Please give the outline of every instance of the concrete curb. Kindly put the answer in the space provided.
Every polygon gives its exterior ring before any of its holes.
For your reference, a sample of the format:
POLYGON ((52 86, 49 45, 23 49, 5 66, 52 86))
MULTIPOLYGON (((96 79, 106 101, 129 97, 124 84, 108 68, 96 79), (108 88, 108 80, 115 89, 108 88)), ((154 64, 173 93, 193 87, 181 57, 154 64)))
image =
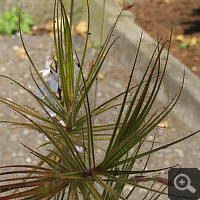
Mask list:
MULTIPOLYGON (((178 108, 173 109, 175 116, 180 120, 184 122, 193 130, 200 128, 199 121, 200 123, 200 79, 187 68, 177 59, 174 56, 170 55, 168 66, 162 86, 160 91, 159 100, 166 105, 175 94, 177 94, 180 89, 181 82, 183 75, 184 69, 186 74, 185 79, 185 85, 177 106, 178 108)), ((132 66, 135 53, 138 46, 138 43, 142 29, 138 25, 134 23, 134 17, 132 13, 126 11, 120 20, 115 30, 115 34, 122 36, 116 43, 114 49, 113 55, 121 64, 122 62, 125 69, 130 69, 131 65, 132 66)), ((144 32, 142 46, 140 50, 140 55, 138 60, 137 69, 137 73, 135 73, 135 79, 139 79, 146 66, 155 47, 156 42, 151 36, 144 32)), ((105 19, 104 32, 108 32, 110 27, 119 12, 119 7, 109 0, 107 0, 106 9, 106 15, 105 19)), ((97 8, 102 8, 102 1, 95 0, 93 3, 91 11, 92 11, 92 17, 95 22, 101 17, 97 13, 97 8)), ((92 23, 91 31, 93 37, 100 38, 95 31, 95 27, 97 24, 92 23)))

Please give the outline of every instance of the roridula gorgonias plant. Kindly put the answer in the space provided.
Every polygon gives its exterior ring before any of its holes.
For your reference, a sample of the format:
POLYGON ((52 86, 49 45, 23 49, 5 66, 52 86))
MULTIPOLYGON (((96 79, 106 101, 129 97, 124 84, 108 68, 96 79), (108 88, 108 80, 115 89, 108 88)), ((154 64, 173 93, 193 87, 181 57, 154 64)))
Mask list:
POLYGON ((89 6, 87 0, 88 18, 88 24, 84 50, 80 60, 73 46, 71 32, 71 26, 62 0, 55 0, 53 17, 54 27, 54 37, 55 49, 50 58, 46 61, 45 70, 39 71, 32 60, 27 50, 20 29, 20 36, 25 51, 31 63, 30 73, 37 89, 33 91, 27 86, 9 77, 2 75, 1 77, 6 78, 25 90, 40 106, 39 110, 27 106, 23 106, 0 96, 0 101, 25 118, 23 122, 3 121, 13 126, 28 128, 33 130, 35 134, 43 134, 47 139, 43 146, 48 150, 44 154, 30 148, 23 144, 30 152, 40 160, 37 165, 13 165, 0 167, 5 170, 0 173, 0 200, 17 199, 30 199, 34 200, 47 199, 130 199, 139 188, 146 190, 146 196, 136 199, 145 199, 149 194, 153 200, 166 193, 166 186, 173 186, 172 182, 161 176, 153 176, 154 173, 171 167, 159 169, 146 169, 150 158, 155 153, 182 141, 199 132, 198 131, 175 141, 155 147, 156 136, 150 141, 145 139, 169 113, 177 103, 184 85, 184 76, 179 92, 163 110, 151 112, 162 83, 166 70, 171 39, 166 41, 161 45, 159 40, 139 84, 133 86, 132 81, 142 40, 141 36, 127 85, 124 91, 95 107, 90 106, 91 101, 89 93, 110 50, 117 38, 111 40, 113 32, 120 17, 129 7, 123 7, 93 62, 84 64, 90 32, 90 19, 89 6), (96 125, 93 118, 97 118, 100 114, 108 112, 117 106, 119 108, 116 122, 112 124, 96 125), (145 163, 140 170, 135 167, 136 160, 143 158, 145 163), (166 59, 160 59, 164 48, 167 48, 166 59), (127 185, 132 187, 127 194, 122 192, 127 185), (149 149, 142 148, 147 142, 151 144, 149 149), (83 70, 89 66, 88 73, 84 75, 83 70), (154 189, 154 183, 158 183, 160 187, 154 189), (43 77, 47 75, 51 76, 47 80, 43 77), (99 156, 103 159, 97 162, 99 156), (42 84, 35 80, 39 79, 42 84))

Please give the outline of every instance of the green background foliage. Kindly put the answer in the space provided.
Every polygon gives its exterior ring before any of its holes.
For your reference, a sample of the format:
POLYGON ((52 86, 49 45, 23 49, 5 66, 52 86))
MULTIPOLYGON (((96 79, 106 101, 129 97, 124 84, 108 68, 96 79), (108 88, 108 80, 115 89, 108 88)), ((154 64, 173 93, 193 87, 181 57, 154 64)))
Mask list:
MULTIPOLYGON (((19 15, 20 9, 19 7, 15 7, 9 12, 5 12, 1 15, 0 20, 0 34, 6 34, 11 35, 15 33, 16 33, 19 28, 19 15)), ((34 25, 35 24, 30 15, 30 14, 22 12, 20 16, 21 16, 20 22, 21 24, 21 28, 22 32, 26 33, 27 35, 30 31, 30 27, 34 25)))

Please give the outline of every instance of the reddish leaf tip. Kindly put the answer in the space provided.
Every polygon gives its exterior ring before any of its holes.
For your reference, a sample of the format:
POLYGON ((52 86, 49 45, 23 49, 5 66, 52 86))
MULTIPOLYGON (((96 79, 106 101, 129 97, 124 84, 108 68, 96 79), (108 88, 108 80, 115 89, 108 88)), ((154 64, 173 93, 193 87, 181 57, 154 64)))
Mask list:
POLYGON ((125 11, 131 8, 133 5, 128 5, 130 6, 126 6, 121 9, 124 11, 125 11))

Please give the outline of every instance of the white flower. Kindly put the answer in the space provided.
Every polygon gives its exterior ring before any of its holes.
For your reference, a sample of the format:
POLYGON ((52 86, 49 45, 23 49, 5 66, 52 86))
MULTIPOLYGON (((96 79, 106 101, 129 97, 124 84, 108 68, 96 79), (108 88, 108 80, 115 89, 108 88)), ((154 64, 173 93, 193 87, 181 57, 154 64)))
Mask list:
MULTIPOLYGON (((57 92, 58 88, 58 86, 59 74, 55 72, 52 74, 52 78, 49 78, 44 80, 45 82, 52 92, 57 92)), ((51 99, 49 100, 53 99, 52 95, 49 92, 45 86, 46 85, 42 85, 41 87, 40 85, 40 88, 47 98, 51 99)), ((38 87, 35 92, 36 96, 37 96, 42 99, 44 99, 44 97, 42 93, 40 91, 38 87)))
MULTIPOLYGON (((48 101, 44 98, 47 97, 55 106, 59 106, 58 105, 56 101, 47 89, 45 85, 44 85, 40 86, 40 87, 36 89, 35 93, 37 97, 38 97, 46 102, 48 101), (42 93, 43 91, 44 95, 42 93)), ((52 74, 52 78, 49 78, 44 80, 45 82, 52 92, 57 92, 58 88, 58 86, 59 74, 55 72, 52 74)), ((56 115, 50 108, 46 107, 45 108, 47 112, 48 112, 51 117, 55 117, 56 115)), ((47 115, 44 116, 48 117, 47 115)))
POLYGON ((54 72, 52 75, 52 79, 50 81, 50 85, 49 86, 52 92, 57 92, 58 88, 58 83, 59 77, 60 77, 58 73, 54 72))
POLYGON ((44 77, 50 74, 51 69, 51 65, 53 64, 52 58, 50 57, 49 56, 45 63, 45 68, 46 69, 39 71, 40 74, 41 72, 44 77))

